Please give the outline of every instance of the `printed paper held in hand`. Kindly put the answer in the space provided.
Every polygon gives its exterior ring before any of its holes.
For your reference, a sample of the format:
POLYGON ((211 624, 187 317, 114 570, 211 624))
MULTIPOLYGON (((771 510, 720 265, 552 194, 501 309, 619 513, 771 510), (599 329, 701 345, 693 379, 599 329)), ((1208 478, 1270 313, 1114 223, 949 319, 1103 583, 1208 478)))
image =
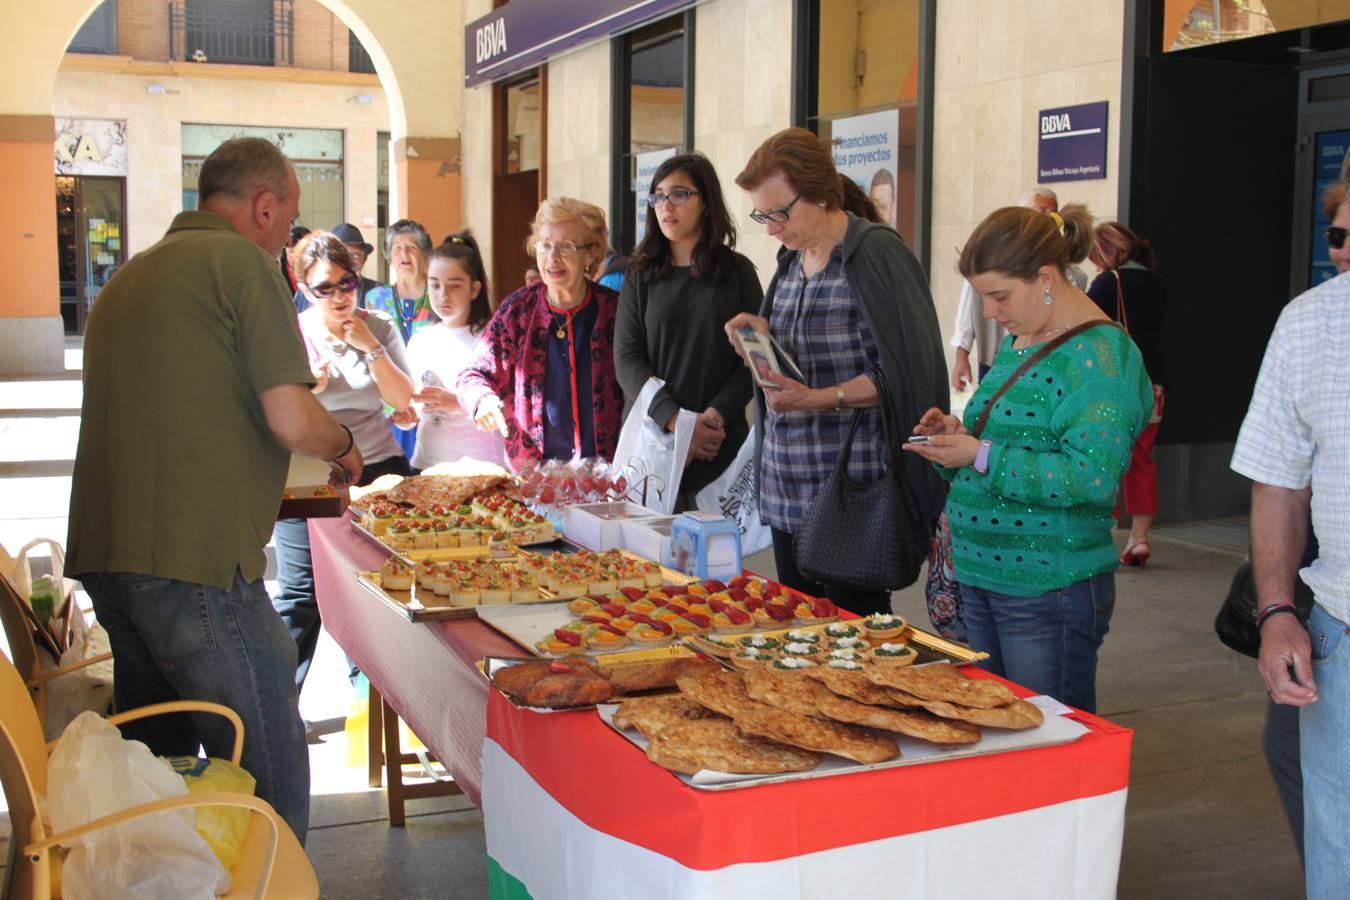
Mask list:
POLYGON ((766 373, 791 378, 806 384, 805 377, 788 354, 782 349, 771 335, 758 332, 747 326, 736 330, 735 335, 747 363, 757 384, 764 390, 777 390, 781 387, 765 377, 766 373))

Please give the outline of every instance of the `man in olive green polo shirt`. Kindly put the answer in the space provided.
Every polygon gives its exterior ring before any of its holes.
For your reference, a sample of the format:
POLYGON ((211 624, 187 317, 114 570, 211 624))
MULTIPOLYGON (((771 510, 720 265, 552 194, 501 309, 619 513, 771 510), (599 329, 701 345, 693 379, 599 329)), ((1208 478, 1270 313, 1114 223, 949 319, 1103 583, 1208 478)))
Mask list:
MULTIPOLYGON (((358 477, 363 463, 349 433, 324 410, 310 392, 313 379, 285 282, 275 262, 299 208, 299 186, 292 167, 271 142, 243 137, 224 143, 202 163, 198 211, 180 213, 161 242, 132 258, 103 289, 89 317, 84 349, 84 398, 71 496, 67 572, 81 579, 112 642, 117 705, 123 709, 177 699, 211 700, 233 708, 245 722, 243 765, 257 780, 257 792, 285 818, 302 842, 307 831, 309 798, 308 752, 294 682, 296 646, 263 589, 264 552, 279 506, 291 451, 332 460, 345 479, 358 477)), ((160 717, 123 728, 160 755, 229 755, 234 731, 223 718, 195 714, 160 717)))

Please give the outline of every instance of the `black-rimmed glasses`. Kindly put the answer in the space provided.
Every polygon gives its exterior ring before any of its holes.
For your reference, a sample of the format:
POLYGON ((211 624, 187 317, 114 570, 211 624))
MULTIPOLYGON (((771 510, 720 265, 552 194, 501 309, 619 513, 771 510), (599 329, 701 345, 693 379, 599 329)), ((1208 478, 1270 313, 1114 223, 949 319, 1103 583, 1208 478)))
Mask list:
POLYGON ((653 192, 647 198, 648 205, 654 208, 659 208, 668 202, 675 207, 683 206, 692 197, 700 196, 699 192, 677 187, 666 193, 653 192))
POLYGON ((774 223, 779 224, 786 223, 789 219, 792 208, 803 197, 799 193, 790 203, 781 209, 764 211, 753 210, 749 215, 752 220, 760 224, 774 223))
POLYGON ((1331 249, 1341 250, 1349 234, 1350 236, 1350 230, 1342 227, 1332 226, 1324 230, 1323 235, 1331 249))
POLYGON ((309 292, 314 296, 321 299, 329 299, 336 292, 347 294, 354 292, 359 284, 355 275, 349 275, 335 284, 329 283, 324 283, 317 285, 306 285, 309 292))

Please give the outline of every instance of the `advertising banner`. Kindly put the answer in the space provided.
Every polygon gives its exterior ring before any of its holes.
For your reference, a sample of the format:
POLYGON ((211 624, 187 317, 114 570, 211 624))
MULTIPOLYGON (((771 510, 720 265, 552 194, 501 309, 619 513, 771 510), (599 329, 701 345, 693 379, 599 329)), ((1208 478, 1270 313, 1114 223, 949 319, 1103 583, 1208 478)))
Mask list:
POLYGON ((678 153, 678 148, 670 147, 638 154, 634 156, 636 173, 633 185, 636 207, 634 247, 641 242, 645 233, 648 206, 647 199, 653 187, 652 180, 654 173, 661 163, 678 153))
POLYGON ((831 137, 835 165, 839 172, 857 183, 876 205, 883 221, 894 227, 896 223, 896 177, 899 158, 899 111, 893 109, 833 120, 831 124, 831 137))

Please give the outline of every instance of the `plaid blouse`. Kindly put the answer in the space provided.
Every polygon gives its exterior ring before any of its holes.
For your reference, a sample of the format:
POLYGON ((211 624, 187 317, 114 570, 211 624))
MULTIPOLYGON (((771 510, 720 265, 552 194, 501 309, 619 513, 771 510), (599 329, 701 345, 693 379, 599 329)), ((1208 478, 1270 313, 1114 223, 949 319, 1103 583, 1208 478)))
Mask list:
MULTIPOLYGON (((804 275, 799 252, 776 285, 769 325, 774 336, 798 365, 811 387, 841 384, 861 374, 879 371, 880 359, 874 338, 856 303, 842 268, 842 247, 836 246, 826 267, 808 280, 804 275)), ((761 516, 773 528, 794 534, 812 500, 833 470, 848 434, 854 410, 809 412, 799 411, 777 413, 766 409, 762 463, 761 516)), ((879 408, 866 410, 851 452, 849 475, 858 481, 875 480, 884 474, 884 442, 879 408)))

